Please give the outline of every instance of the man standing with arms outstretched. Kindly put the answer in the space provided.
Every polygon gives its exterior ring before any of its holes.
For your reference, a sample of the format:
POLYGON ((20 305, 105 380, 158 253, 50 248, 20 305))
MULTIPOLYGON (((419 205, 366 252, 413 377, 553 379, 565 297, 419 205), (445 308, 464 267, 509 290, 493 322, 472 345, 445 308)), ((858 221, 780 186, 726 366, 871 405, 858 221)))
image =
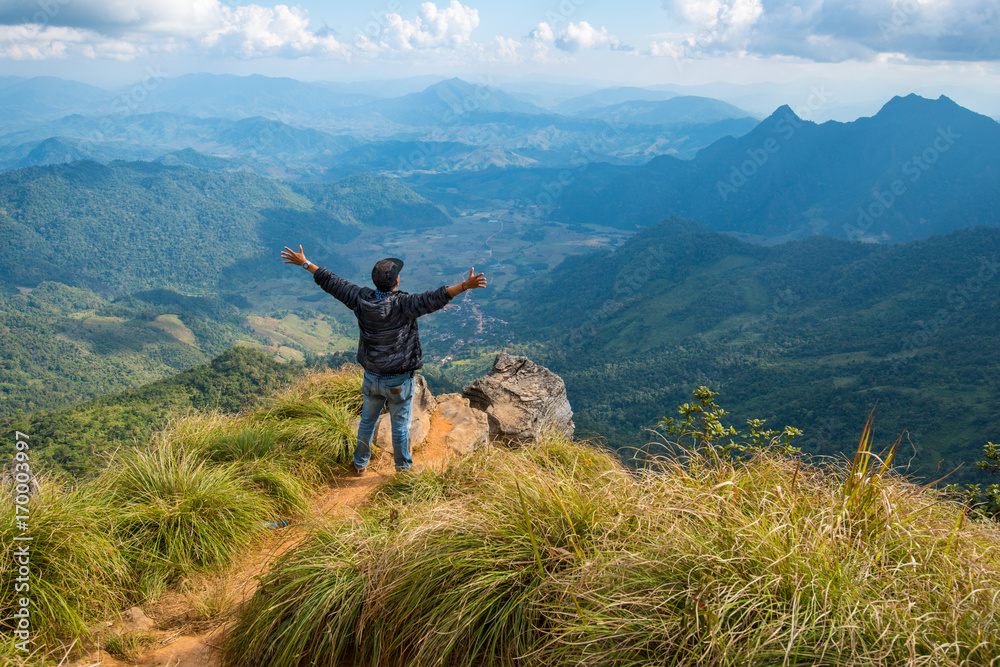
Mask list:
POLYGON ((477 274, 471 269, 466 280, 460 283, 413 295, 397 290, 403 261, 396 258, 383 259, 376 263, 371 274, 376 289, 360 287, 306 260, 301 244, 297 253, 286 246, 281 253, 284 262, 301 266, 312 273, 317 284, 352 310, 357 318, 360 331, 357 360, 364 369, 362 413, 354 456, 354 469, 357 475, 363 475, 370 459, 370 449, 376 423, 384 405, 388 403, 396 471, 408 471, 412 466, 409 448, 409 431, 414 389, 414 374, 422 365, 422 352, 418 336, 417 318, 443 308, 454 297, 466 290, 485 287, 486 279, 483 273, 477 274))

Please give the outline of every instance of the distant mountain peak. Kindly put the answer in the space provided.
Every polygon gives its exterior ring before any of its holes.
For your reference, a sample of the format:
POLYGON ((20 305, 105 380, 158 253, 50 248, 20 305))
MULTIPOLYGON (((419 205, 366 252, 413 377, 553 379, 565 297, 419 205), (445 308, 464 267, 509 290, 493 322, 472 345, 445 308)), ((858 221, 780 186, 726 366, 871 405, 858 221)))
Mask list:
POLYGON ((886 103, 874 117, 903 113, 919 113, 929 109, 946 110, 957 110, 963 108, 943 94, 936 99, 926 98, 916 94, 912 93, 904 96, 895 96, 886 103))

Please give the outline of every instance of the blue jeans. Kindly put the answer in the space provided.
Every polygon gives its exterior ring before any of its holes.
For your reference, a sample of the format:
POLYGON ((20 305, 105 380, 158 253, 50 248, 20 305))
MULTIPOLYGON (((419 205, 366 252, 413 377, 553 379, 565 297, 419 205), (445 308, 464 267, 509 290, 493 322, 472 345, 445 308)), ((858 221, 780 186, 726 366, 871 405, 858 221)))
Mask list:
POLYGON ((414 388, 414 380, 410 372, 380 379, 365 371, 363 383, 363 402, 361 420, 359 425, 354 460, 355 469, 362 470, 368 466, 371 453, 371 443, 377 421, 384 407, 388 402, 395 466, 397 471, 409 469, 412 465, 409 447, 409 436, 414 388))

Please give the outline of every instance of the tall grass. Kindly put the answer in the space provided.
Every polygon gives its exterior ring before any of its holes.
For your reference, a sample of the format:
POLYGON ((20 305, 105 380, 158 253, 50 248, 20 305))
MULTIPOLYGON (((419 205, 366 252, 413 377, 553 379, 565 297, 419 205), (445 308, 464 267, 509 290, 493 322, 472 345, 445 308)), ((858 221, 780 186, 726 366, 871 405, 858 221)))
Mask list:
POLYGON ((996 526, 965 521, 961 508, 933 493, 872 467, 849 487, 850 468, 830 468, 762 452, 743 462, 716 457, 664 462, 639 474, 625 471, 612 456, 591 446, 552 439, 536 447, 514 452, 490 448, 453 464, 447 471, 402 477, 385 488, 360 520, 325 527, 278 564, 243 610, 229 636, 224 654, 231 665, 280 666, 315 664, 402 665, 779 665, 1000 665, 1000 533, 996 526))
POLYGON ((28 517, 18 516, 27 521, 30 542, 13 540, 23 532, 16 527, 14 506, 6 497, 0 510, 0 573, 0 628, 7 631, 13 628, 12 615, 20 598, 28 598, 32 636, 36 643, 51 640, 58 636, 85 636, 89 625, 122 608, 130 595, 129 569, 115 539, 115 509, 89 486, 63 491, 63 480, 56 478, 39 479, 40 491, 31 497, 28 517), (17 582, 19 566, 16 549, 25 545, 30 549, 27 559, 30 572, 26 582, 17 582), (18 583, 27 583, 29 589, 15 590, 18 583))
MULTIPOLYGON (((0 643, 0 664, 49 664, 53 656, 60 660, 74 640, 86 639, 88 626, 157 594, 179 576, 230 564, 237 553, 263 534, 264 523, 277 517, 305 513, 313 485, 334 477, 354 446, 349 420, 360 408, 360 371, 349 366, 343 370, 313 374, 274 398, 264 409, 234 417, 215 413, 196 414, 175 420, 141 447, 117 451, 97 478, 74 488, 65 480, 46 480, 31 502, 31 604, 35 653, 26 657, 9 642, 0 643)), ((0 630, 10 630, 9 618, 22 594, 14 590, 16 572, 13 505, 0 506, 0 620, 0 630)))
POLYGON ((180 448, 170 440, 147 450, 134 449, 121 452, 97 484, 117 511, 117 536, 144 588, 151 593, 160 585, 198 568, 223 566, 229 563, 236 552, 258 536, 263 521, 274 513, 273 502, 249 488, 233 466, 212 466, 196 453, 180 448))

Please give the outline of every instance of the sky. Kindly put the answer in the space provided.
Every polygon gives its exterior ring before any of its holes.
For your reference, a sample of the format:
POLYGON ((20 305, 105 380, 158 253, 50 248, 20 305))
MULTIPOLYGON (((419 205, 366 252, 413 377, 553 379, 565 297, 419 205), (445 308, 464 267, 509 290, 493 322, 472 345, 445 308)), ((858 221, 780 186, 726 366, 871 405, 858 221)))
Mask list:
POLYGON ((0 0, 0 75, 53 75, 111 87, 141 80, 150 68, 167 76, 203 72, 288 76, 307 81, 346 81, 399 78, 429 74, 464 77, 549 78, 627 85, 783 82, 804 80, 840 82, 840 89, 901 91, 966 90, 970 98, 1000 97, 1000 4, 995 0, 693 0, 441 0, 417 3, 406 0, 306 1, 290 4, 249 4, 236 0, 0 0))

